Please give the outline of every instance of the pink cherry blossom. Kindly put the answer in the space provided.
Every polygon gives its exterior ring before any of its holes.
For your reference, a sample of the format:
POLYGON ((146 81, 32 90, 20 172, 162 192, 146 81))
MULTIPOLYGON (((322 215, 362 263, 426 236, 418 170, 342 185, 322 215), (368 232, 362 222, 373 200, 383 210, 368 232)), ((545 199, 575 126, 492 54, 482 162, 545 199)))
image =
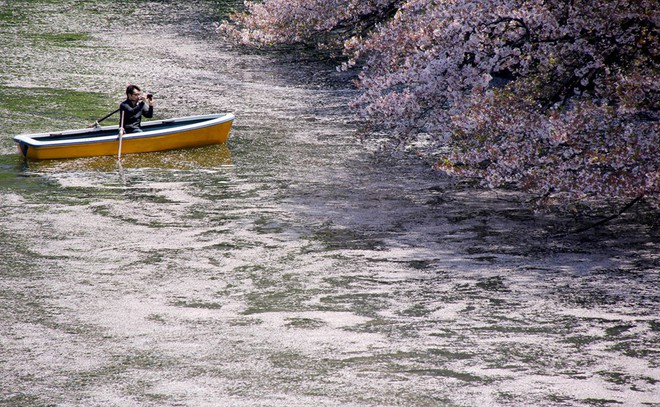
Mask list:
POLYGON ((341 69, 362 68, 357 85, 361 92, 352 105, 370 130, 388 133, 395 144, 411 146, 421 139, 433 140, 429 155, 437 158, 436 168, 449 173, 478 178, 490 187, 515 186, 544 197, 546 202, 594 202, 646 196, 657 205, 660 200, 659 72, 660 62, 657 0, 490 0, 266 0, 262 2, 246 1, 247 9, 219 27, 237 41, 254 46, 295 44, 344 53, 341 69))

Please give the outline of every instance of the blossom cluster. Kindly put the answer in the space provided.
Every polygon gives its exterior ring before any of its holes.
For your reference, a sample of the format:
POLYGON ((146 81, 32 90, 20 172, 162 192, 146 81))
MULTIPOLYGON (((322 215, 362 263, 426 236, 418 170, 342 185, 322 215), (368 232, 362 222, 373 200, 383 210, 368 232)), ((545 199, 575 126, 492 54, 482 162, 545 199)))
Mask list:
POLYGON ((226 22, 219 27, 243 45, 262 45, 293 44, 321 48, 337 48, 341 49, 346 38, 368 33, 375 24, 388 18, 388 14, 396 10, 400 0, 332 0, 328 1, 314 0, 310 1, 300 0, 268 0, 264 2, 258 1, 245 1, 246 12, 232 14, 230 22, 226 22))
POLYGON ((490 0, 266 0, 262 2, 246 2, 247 12, 233 15, 233 21, 221 27, 233 37, 247 44, 303 44, 323 48, 341 48, 348 59, 342 67, 362 66, 358 86, 361 92, 353 104, 360 116, 375 129, 386 130, 393 140, 406 145, 423 136, 430 137, 439 156, 436 167, 446 172, 481 178, 489 187, 516 186, 543 196, 569 201, 634 198, 643 195, 658 199, 660 189, 659 82, 660 62, 657 0, 490 0))

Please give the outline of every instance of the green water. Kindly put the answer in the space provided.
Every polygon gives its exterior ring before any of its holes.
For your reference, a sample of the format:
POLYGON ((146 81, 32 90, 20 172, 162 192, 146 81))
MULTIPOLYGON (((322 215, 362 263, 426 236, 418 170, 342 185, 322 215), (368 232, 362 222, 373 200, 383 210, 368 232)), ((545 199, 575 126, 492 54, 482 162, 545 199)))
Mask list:
POLYGON ((650 228, 617 223, 594 234, 559 238, 552 232, 560 220, 526 211, 515 194, 481 192, 432 172, 426 164, 404 154, 394 157, 378 152, 377 146, 357 142, 355 120, 347 108, 354 91, 332 65, 299 63, 284 55, 255 54, 227 44, 212 26, 240 1, 0 1, 0 265, 0 406, 565 406, 652 405, 658 401, 658 244, 650 228), (189 150, 125 156, 119 164, 113 156, 26 163, 17 156, 12 138, 15 134, 83 127, 116 108, 128 83, 138 83, 156 95, 156 119, 230 111, 237 115, 228 145, 189 150))

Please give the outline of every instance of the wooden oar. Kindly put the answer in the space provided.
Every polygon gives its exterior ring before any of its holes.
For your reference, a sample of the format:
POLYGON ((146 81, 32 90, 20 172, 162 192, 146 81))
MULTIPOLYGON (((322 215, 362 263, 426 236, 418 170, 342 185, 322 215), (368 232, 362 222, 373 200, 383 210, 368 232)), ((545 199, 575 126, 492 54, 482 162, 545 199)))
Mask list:
POLYGON ((101 118, 95 121, 92 125, 88 126, 89 128, 94 127, 98 127, 100 122, 101 122, 109 117, 113 115, 119 111, 119 108, 101 118))
POLYGON ((119 130, 118 143, 118 160, 122 159, 121 158, 122 144, 122 140, 124 132, 123 123, 124 125, 124 117, 125 113, 121 111, 120 120, 119 130))

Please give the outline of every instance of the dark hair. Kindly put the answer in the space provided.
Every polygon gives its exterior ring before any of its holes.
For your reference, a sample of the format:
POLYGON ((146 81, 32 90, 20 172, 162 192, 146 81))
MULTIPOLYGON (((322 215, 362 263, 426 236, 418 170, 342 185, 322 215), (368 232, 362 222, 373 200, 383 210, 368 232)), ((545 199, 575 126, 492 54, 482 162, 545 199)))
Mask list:
POLYGON ((127 96, 128 96, 134 93, 134 90, 142 91, 141 90, 137 85, 130 85, 126 88, 126 92, 127 96))

